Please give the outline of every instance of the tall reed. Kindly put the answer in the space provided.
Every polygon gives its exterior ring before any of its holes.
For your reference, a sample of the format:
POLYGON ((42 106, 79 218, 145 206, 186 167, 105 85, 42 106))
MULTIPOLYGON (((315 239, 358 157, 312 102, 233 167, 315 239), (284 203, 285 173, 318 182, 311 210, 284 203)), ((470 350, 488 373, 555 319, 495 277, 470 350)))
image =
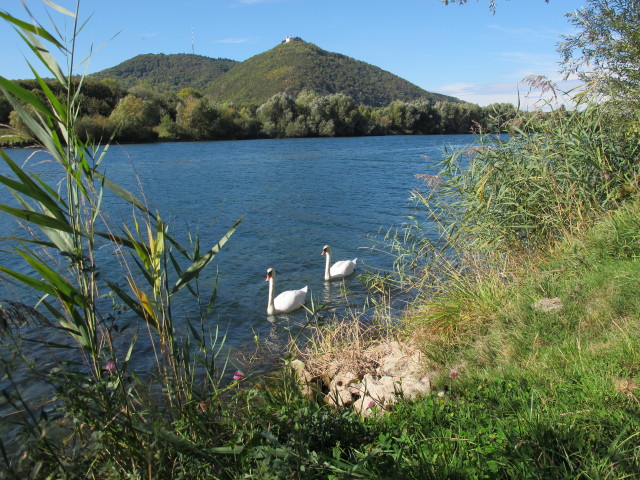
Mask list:
POLYGON ((480 146, 469 151, 457 152, 447 157, 442 174, 445 179, 442 194, 455 200, 450 204, 457 221, 456 234, 464 236, 474 246, 503 250, 530 251, 553 242, 564 234, 579 231, 589 224, 593 216, 614 208, 638 191, 640 142, 637 135, 630 136, 620 129, 620 120, 595 103, 585 103, 570 111, 560 109, 532 116, 518 127, 513 126, 509 137, 480 136, 480 146))
MULTIPOLYGON (((52 13, 73 19, 69 43, 64 43, 65 33, 54 24, 54 35, 33 19, 27 22, 1 11, 0 18, 13 26, 45 71, 62 87, 63 96, 56 96, 33 63, 28 64, 42 91, 36 94, 0 76, 0 89, 38 144, 57 167, 57 177, 50 183, 28 170, 28 165, 18 166, 4 150, 0 156, 13 175, 0 177, 0 183, 15 197, 16 205, 2 204, 0 209, 25 228, 25 234, 9 239, 13 253, 23 260, 24 268, 17 271, 0 264, 0 271, 39 296, 36 316, 30 306, 4 300, 0 306, 0 315, 6 323, 5 338, 13 336, 16 355, 40 380, 50 386, 50 399, 40 406, 33 405, 21 391, 14 364, 6 364, 4 397, 15 407, 12 417, 19 426, 24 441, 12 457, 4 440, 0 445, 9 473, 28 472, 35 476, 85 476, 95 461, 102 468, 144 469, 161 476, 178 449, 196 449, 188 438, 203 427, 199 412, 209 421, 218 414, 215 405, 223 391, 219 380, 225 364, 219 357, 223 337, 204 328, 204 322, 213 307, 216 295, 215 285, 203 293, 199 277, 238 227, 239 220, 211 247, 202 249, 198 235, 187 248, 174 238, 160 215, 149 210, 140 199, 105 176, 100 167, 110 147, 81 139, 75 129, 82 98, 83 75, 76 75, 76 40, 81 29, 78 0, 75 13, 48 1, 52 13), (103 298, 110 297, 148 328, 149 341, 155 353, 156 374, 138 371, 132 362, 138 336, 125 337, 103 298), (190 332, 176 332, 173 298, 187 291, 199 307, 199 318, 186 320, 190 332), (108 217, 107 191, 130 206, 133 216, 130 224, 114 225, 108 217), (117 258, 122 269, 121 275, 107 275, 100 261, 110 254, 117 258), (28 343, 19 340, 25 334, 18 321, 26 319, 33 325, 28 343), (32 354, 40 349, 52 355, 35 363, 32 354), (55 50, 67 60, 66 73, 56 60, 55 50), (93 461, 81 445, 97 454, 93 461), (124 278, 123 285, 105 278, 124 278)), ((209 445, 219 447, 220 436, 211 433, 209 445)), ((201 447, 199 458, 220 453, 201 447)))
POLYGON ((505 285, 513 280, 514 271, 527 258, 546 251, 567 235, 579 233, 603 214, 614 210, 640 193, 640 135, 628 126, 628 119, 618 117, 609 109, 577 95, 578 104, 575 110, 560 108, 547 112, 526 112, 502 126, 511 133, 500 135, 478 135, 476 144, 464 149, 445 152, 438 175, 419 177, 425 182, 412 195, 415 207, 412 217, 400 228, 388 232, 378 245, 395 258, 393 270, 369 277, 369 284, 378 291, 408 293, 415 300, 412 320, 418 327, 425 343, 425 350, 444 360, 453 346, 465 342, 465 332, 474 332, 493 317, 497 305, 504 301, 505 285))

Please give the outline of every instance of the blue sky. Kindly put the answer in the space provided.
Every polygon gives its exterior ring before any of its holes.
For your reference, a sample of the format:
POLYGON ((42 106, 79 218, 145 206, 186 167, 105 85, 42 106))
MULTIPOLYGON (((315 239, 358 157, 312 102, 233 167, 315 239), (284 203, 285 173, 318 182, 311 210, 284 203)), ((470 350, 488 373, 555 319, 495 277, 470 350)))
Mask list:
MULTIPOLYGON (((92 51, 87 74, 110 67, 141 53, 192 53, 215 58, 221 57, 241 61, 274 47, 288 35, 297 36, 326 50, 343 54, 389 71, 429 91, 450 95, 481 105, 497 102, 518 102, 518 90, 522 104, 531 105, 540 97, 534 94, 526 98, 528 87, 520 82, 528 74, 538 74, 559 80, 556 46, 562 35, 574 31, 563 13, 585 6, 587 0, 551 0, 549 5, 542 0, 499 0, 495 16, 489 11, 488 0, 470 0, 466 6, 444 5, 438 0, 186 0, 180 2, 156 0, 85 0, 80 2, 80 19, 84 21, 91 16, 79 40, 81 58, 92 51)), ((0 22, 0 75, 11 79, 32 77, 24 59, 26 50, 13 30, 0 22)), ((43 0, 26 0, 27 5, 46 28, 52 25, 44 12, 43 0)), ((23 19, 27 16, 20 0, 3 0, 0 8, 23 19)), ((75 10, 76 0, 50 0, 70 10, 75 10)), ((53 11, 53 18, 70 28, 72 23, 53 11)), ((571 82, 563 88, 575 87, 577 83, 571 82)))

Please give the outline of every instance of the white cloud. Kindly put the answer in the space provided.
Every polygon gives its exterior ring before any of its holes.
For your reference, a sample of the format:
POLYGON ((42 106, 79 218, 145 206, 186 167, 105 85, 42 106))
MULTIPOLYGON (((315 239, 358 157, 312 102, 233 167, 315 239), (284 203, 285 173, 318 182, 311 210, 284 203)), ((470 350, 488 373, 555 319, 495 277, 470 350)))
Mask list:
POLYGON ((220 39, 215 41, 215 43, 232 44, 241 44, 250 42, 254 39, 248 38, 223 38, 225 39, 220 39))
POLYGON ((494 103, 510 103, 516 105, 520 104, 522 109, 533 109, 537 108, 548 109, 550 105, 558 106, 563 104, 568 106, 572 104, 571 99, 571 93, 565 96, 562 92, 570 92, 579 86, 579 81, 571 79, 567 81, 555 82, 558 86, 556 99, 551 92, 543 92, 539 89, 532 89, 522 82, 503 82, 483 84, 459 83, 448 84, 430 90, 458 98, 462 100, 484 106, 494 103))
POLYGON ((508 35, 522 39, 522 37, 527 37, 531 39, 543 39, 556 41, 562 33, 558 31, 544 28, 536 28, 522 27, 518 28, 514 27, 506 27, 492 23, 489 28, 508 35))
POLYGON ((503 74, 502 76, 510 75, 510 78, 519 78, 532 73, 541 74, 549 76, 557 73, 559 69, 559 62, 556 56, 551 54, 543 54, 518 51, 512 51, 510 52, 502 52, 494 54, 493 56, 509 64, 517 65, 520 67, 516 71, 503 74))

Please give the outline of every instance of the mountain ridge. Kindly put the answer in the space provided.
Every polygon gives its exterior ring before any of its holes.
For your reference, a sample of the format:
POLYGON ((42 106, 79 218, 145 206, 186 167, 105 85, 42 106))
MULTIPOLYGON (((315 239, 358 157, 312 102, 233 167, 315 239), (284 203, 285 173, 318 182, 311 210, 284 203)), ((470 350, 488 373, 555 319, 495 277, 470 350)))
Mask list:
POLYGON ((297 38, 283 42, 242 62, 221 58, 216 59, 192 54, 145 54, 136 56, 115 66, 90 75, 94 79, 114 78, 123 87, 130 88, 138 83, 147 83, 162 90, 175 91, 185 88, 193 88, 207 95, 211 100, 219 103, 260 104, 279 93, 285 93, 295 96, 302 91, 310 91, 320 95, 343 93, 352 97, 356 103, 375 107, 387 105, 396 100, 408 102, 421 100, 433 103, 438 101, 463 102, 454 97, 427 91, 388 71, 342 54, 326 51, 314 44, 297 38))
POLYGON ((207 89, 208 84, 218 76, 226 72, 239 62, 224 58, 215 58, 192 54, 161 54, 143 54, 135 56, 117 65, 89 75, 88 77, 99 80, 109 78, 115 79, 124 88, 130 88, 140 83, 146 83, 163 90, 177 90, 190 87, 199 90, 207 89))

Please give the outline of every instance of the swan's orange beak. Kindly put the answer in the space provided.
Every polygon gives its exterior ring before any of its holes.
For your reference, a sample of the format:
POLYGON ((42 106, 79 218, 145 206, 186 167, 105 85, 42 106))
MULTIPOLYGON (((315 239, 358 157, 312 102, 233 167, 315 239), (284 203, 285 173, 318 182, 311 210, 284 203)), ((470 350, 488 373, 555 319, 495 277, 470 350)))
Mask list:
POLYGON ((325 255, 326 251, 324 249, 321 253, 321 255, 325 255))

